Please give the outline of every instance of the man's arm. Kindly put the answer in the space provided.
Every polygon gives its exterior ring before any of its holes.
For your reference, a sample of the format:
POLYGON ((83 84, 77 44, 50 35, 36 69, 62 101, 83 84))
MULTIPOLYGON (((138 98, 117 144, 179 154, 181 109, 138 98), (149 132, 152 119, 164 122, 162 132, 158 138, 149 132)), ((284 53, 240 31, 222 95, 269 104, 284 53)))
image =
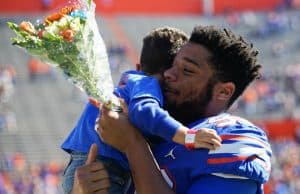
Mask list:
MULTIPOLYGON (((137 193, 142 194, 151 194, 155 193, 168 194, 172 194, 174 193, 164 180, 160 172, 160 170, 154 159, 149 146, 144 139, 139 143, 133 144, 129 146, 126 152, 126 155, 128 159, 132 175, 137 193)), ((136 140, 139 141, 141 140, 136 140)))
POLYGON ((110 111, 104 108, 100 119, 100 126, 98 129, 101 138, 107 143, 111 145, 124 153, 127 157, 130 167, 135 186, 137 193, 142 194, 151 194, 155 193, 166 194, 174 194, 174 193, 165 181, 160 172, 160 170, 153 156, 149 146, 144 138, 139 131, 130 124, 127 117, 122 114, 110 111))

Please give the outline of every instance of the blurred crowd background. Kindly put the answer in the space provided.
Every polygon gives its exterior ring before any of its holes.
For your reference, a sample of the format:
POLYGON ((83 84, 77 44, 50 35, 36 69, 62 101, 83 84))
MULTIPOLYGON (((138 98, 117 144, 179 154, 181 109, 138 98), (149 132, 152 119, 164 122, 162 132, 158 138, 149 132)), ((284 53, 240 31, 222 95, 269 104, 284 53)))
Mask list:
MULTIPOLYGON (((259 60, 263 67, 263 75, 261 79, 252 84, 230 111, 246 118, 261 126, 268 133, 273 149, 273 167, 270 180, 265 187, 265 194, 300 194, 300 48, 300 0, 225 0, 159 0, 146 1, 126 0, 96 0, 98 26, 107 46, 113 79, 116 84, 121 72, 134 68, 138 58, 142 43, 142 39, 151 29, 161 26, 170 26, 180 28, 189 34, 195 25, 216 25, 230 28, 235 32, 242 35, 252 42, 260 52, 259 60)), ((37 21, 52 11, 65 4, 65 0, 29 0, 25 3, 21 0, 15 0, 11 2, 1 2, 0 11, 0 194, 61 194, 61 176, 68 161, 68 155, 60 150, 60 144, 75 125, 87 101, 86 95, 73 86, 60 72, 48 65, 36 59, 31 57, 22 50, 11 45, 10 40, 13 34, 6 25, 7 20, 18 23, 24 20, 37 21)))

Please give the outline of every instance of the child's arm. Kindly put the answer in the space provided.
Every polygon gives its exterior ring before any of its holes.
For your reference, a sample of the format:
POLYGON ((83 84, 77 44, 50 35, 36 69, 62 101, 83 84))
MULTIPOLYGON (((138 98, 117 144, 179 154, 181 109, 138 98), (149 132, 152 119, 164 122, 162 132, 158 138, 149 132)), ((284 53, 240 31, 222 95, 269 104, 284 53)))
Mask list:
POLYGON ((214 150, 221 146, 221 139, 217 134, 215 130, 207 128, 202 128, 198 130, 191 130, 188 128, 184 126, 180 126, 177 130, 172 140, 177 143, 185 145, 188 149, 199 148, 205 148, 214 150))
POLYGON ((221 139, 217 135, 215 131, 210 129, 202 129, 198 131, 194 134, 188 134, 193 130, 190 130, 172 117, 162 108, 163 100, 162 94, 157 80, 150 77, 146 77, 138 81, 132 82, 129 81, 126 86, 130 94, 130 99, 128 103, 128 113, 130 121, 138 128, 142 131, 144 135, 155 135, 161 137, 166 140, 170 141, 174 141, 192 148, 202 148, 215 149, 220 146, 221 139), (187 144, 186 139, 190 139, 188 138, 192 137, 192 144, 187 144))
POLYGON ((155 99, 147 98, 141 98, 132 100, 129 106, 129 118, 132 123, 138 128, 142 130, 146 135, 148 134, 160 136, 166 140, 173 141, 180 144, 184 145, 188 148, 192 149, 194 148, 198 148, 217 149, 221 144, 221 138, 217 134, 215 130, 206 128, 202 128, 196 131, 195 130, 191 130, 183 125, 168 114, 168 112, 161 108, 159 104, 155 99), (186 142, 189 140, 191 142, 186 142))

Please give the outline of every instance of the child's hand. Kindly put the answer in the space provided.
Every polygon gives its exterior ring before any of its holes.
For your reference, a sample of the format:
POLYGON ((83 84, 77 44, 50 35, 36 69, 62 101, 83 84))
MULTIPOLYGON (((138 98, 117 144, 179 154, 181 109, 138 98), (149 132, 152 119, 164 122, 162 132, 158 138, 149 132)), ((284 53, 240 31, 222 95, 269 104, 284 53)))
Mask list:
POLYGON ((217 135, 216 131, 212 129, 206 128, 202 128, 199 130, 197 130, 195 137, 195 148, 206 148, 211 150, 215 150, 221 146, 221 142, 222 140, 219 135, 217 135))

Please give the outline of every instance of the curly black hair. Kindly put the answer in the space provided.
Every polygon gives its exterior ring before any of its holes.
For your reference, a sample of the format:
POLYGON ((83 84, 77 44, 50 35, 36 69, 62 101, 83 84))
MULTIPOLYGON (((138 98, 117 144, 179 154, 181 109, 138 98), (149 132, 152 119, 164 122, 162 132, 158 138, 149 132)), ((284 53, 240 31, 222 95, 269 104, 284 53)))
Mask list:
POLYGON ((234 34, 231 30, 224 28, 225 29, 220 29, 214 26, 196 26, 193 31, 189 40, 190 42, 202 45, 209 50, 212 54, 210 61, 213 69, 215 73, 215 77, 217 81, 226 82, 233 82, 235 85, 235 89, 234 93, 229 101, 228 107, 243 93, 246 88, 254 79, 258 79, 261 75, 259 71, 261 67, 261 65, 257 63, 257 59, 258 51, 254 48, 252 43, 248 43, 243 37, 234 34))
POLYGON ((188 37, 186 33, 178 29, 170 27, 159 27, 161 28, 156 28, 149 33, 149 34, 144 37, 143 41, 143 45, 141 53, 140 60, 141 67, 144 72, 148 74, 161 73, 165 70, 171 67, 174 59, 179 49, 188 41, 188 37))

